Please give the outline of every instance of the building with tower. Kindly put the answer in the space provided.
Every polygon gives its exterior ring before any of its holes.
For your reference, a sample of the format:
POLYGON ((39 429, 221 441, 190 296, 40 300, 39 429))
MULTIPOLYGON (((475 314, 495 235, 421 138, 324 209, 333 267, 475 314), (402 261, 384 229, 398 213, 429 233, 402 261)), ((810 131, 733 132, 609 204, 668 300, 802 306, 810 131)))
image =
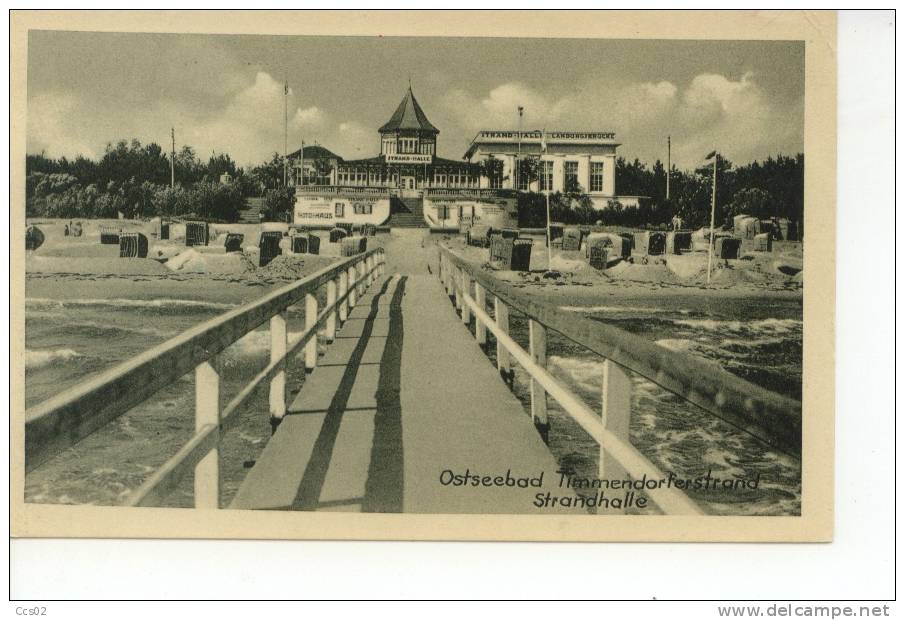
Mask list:
POLYGON ((440 130, 431 123, 409 87, 400 103, 387 122, 378 129, 379 153, 372 158, 347 160, 319 145, 305 147, 289 155, 292 169, 291 181, 296 187, 295 224, 312 226, 331 226, 342 223, 430 227, 436 229, 456 229, 463 217, 497 226, 514 225, 516 217, 516 199, 518 191, 563 191, 573 178, 601 210, 615 199, 629 206, 633 201, 615 194, 615 152, 618 145, 612 133, 482 131, 477 135, 461 160, 444 159, 436 154, 440 130), (537 180, 518 179, 519 157, 539 159, 537 180))

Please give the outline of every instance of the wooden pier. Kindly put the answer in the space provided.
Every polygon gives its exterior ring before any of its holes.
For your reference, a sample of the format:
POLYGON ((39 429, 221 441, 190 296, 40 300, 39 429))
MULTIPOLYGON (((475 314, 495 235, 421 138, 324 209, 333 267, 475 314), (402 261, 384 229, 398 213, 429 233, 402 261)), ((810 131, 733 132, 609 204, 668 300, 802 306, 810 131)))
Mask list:
POLYGON ((543 473, 546 490, 556 493, 557 465, 523 408, 462 324, 437 279, 422 269, 422 274, 393 275, 375 283, 352 312, 288 411, 286 417, 240 488, 231 508, 247 508, 432 513, 526 513, 536 511, 531 501, 541 489, 509 487, 457 487, 440 484, 443 471, 497 476, 536 477, 543 473))
MULTIPOLYGON (((228 507, 235 509, 476 514, 587 513, 585 508, 535 505, 537 494, 571 495, 558 487, 558 464, 543 441, 548 427, 547 400, 552 397, 600 446, 598 476, 610 479, 663 478, 663 473, 631 445, 628 431, 631 412, 631 382, 627 372, 636 372, 711 414, 742 428, 774 448, 798 456, 801 431, 800 405, 681 353, 673 352, 620 330, 534 303, 443 247, 426 243, 424 230, 394 231, 388 245, 345 260, 198 326, 26 412, 26 470, 31 470, 194 369, 196 386, 196 434, 127 499, 128 506, 161 504, 184 476, 194 475, 195 507, 221 509, 219 440, 257 389, 269 388, 269 416, 275 431, 228 507), (593 411, 545 370, 547 330, 553 330, 604 357, 602 410, 593 411), (220 408, 218 356, 224 349, 269 319, 272 361, 226 405, 220 408), (286 402, 286 365, 302 350, 308 375, 296 399, 286 402), (530 406, 527 412, 503 381, 516 363, 530 376, 530 406), (526 351, 508 335, 510 309, 528 316, 530 345, 526 351), (287 337, 286 308, 299 303, 305 304, 305 330, 290 342, 287 337), (496 366, 484 352, 487 346, 496 347, 496 366), (319 308, 317 292, 326 288, 326 306, 319 308), (317 338, 327 342, 326 354, 318 356, 317 338), (532 487, 507 483, 531 479, 532 487)), ((648 491, 651 502, 667 514, 700 514, 701 509, 680 490, 667 488, 648 491)))

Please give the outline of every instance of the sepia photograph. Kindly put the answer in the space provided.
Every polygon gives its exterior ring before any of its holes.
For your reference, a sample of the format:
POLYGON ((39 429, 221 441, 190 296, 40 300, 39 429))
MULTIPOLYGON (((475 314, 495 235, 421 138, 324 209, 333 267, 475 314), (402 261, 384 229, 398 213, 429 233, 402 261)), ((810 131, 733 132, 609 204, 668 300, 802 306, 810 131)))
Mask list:
POLYGON ((14 415, 12 493, 21 532, 45 535, 308 538, 830 540, 832 536, 833 331, 835 103, 835 72, 833 55, 813 52, 815 32, 793 19, 737 36, 649 36, 420 35, 205 30, 196 31, 64 25, 20 29, 21 146, 13 151, 12 245, 20 250, 21 300, 21 410, 14 415))

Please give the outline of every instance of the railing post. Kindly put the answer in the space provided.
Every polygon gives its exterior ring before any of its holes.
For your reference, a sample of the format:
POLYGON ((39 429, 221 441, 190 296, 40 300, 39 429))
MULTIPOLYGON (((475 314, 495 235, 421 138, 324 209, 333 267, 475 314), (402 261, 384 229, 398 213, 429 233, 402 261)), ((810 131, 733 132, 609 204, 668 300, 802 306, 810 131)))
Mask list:
POLYGON ((470 294, 470 286, 471 278, 467 271, 464 268, 461 272, 462 305, 461 316, 462 323, 466 325, 470 324, 471 312, 470 306, 464 301, 464 297, 470 294))
MULTIPOLYGON (((476 314, 475 319, 475 335, 477 343, 482 347, 486 346, 487 338, 487 331, 486 326, 476 314)), ((481 311, 486 311, 486 295, 485 288, 477 281, 475 281, 475 300, 478 307, 481 311)))
POLYGON ((279 359, 283 359, 282 369, 274 375, 270 382, 269 398, 270 420, 272 432, 276 431, 286 412, 286 383, 285 360, 287 349, 287 312, 283 311, 273 316, 270 321, 270 335, 271 339, 270 352, 271 363, 279 359))
MULTIPOLYGON (((317 322, 318 310, 318 304, 316 296, 312 293, 305 294, 305 320, 306 330, 313 329, 317 322)), ((317 359, 317 335, 316 330, 305 346, 305 367, 307 372, 311 372, 316 367, 317 359)))
MULTIPOLYGON (((495 321, 500 330, 505 334, 509 334, 509 313, 508 308, 501 298, 494 296, 494 305, 495 321)), ((509 353, 497 338, 496 350, 498 370, 505 380, 510 381, 512 378, 512 372, 510 366, 509 353)))
POLYGON ((463 306, 462 301, 462 270, 457 267, 454 270, 452 287, 453 285, 453 292, 455 300, 455 309, 461 311, 463 306))
MULTIPOLYGON (((546 391, 537 381, 532 378, 530 384, 531 408, 532 419, 545 443, 548 441, 549 426, 547 412, 547 396, 546 391)), ((529 322, 529 346, 531 359, 541 367, 546 368, 546 342, 547 338, 546 327, 531 318, 529 322)))
POLYGON ((339 319, 340 323, 344 323, 346 321, 348 313, 348 300, 344 298, 345 295, 348 289, 348 272, 344 269, 339 276, 339 289, 338 293, 339 297, 343 299, 339 306, 339 319))
POLYGON ((363 297, 366 291, 365 270, 365 260, 360 260, 356 265, 356 272, 357 274, 356 279, 360 281, 358 285, 358 298, 363 297))
POLYGON ((326 331, 325 336, 327 343, 332 343, 335 337, 337 321, 338 311, 336 307, 337 293, 338 286, 337 279, 328 280, 327 287, 327 296, 326 303, 328 308, 332 306, 333 308, 328 315, 326 323, 326 331))
MULTIPOLYGON (((629 427, 631 408, 631 396, 632 388, 631 379, 625 370, 607 358, 603 365, 602 404, 602 421, 605 428, 623 441, 629 443, 629 427)), ((618 479, 625 478, 626 473, 621 464, 606 453, 601 445, 598 466, 598 477, 602 479, 618 479)))
POLYGON ((348 304, 350 309, 354 307, 357 301, 357 287, 355 286, 356 274, 356 270, 354 266, 348 267, 348 290, 349 288, 348 304))
POLYGON ((220 420, 220 381, 217 357, 213 358, 198 365, 195 370, 195 427, 196 433, 208 425, 216 425, 219 430, 214 431, 217 435, 216 446, 195 466, 194 479, 194 500, 195 508, 204 509, 219 509, 220 481, 219 428, 220 420))
POLYGON ((443 283, 446 291, 447 297, 451 295, 453 291, 451 286, 453 274, 453 269, 452 262, 446 256, 445 260, 444 279, 443 283))

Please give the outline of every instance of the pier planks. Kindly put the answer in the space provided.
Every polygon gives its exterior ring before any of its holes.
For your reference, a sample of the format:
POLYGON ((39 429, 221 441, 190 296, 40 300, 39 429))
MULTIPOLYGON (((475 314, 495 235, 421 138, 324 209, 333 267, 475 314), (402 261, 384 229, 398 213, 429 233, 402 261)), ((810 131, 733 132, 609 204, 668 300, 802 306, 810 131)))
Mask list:
POLYGON ((557 465, 519 401, 511 394, 458 317, 436 278, 426 274, 396 276, 375 283, 356 307, 288 410, 288 414, 239 489, 231 508, 426 513, 550 513, 558 510, 532 506, 535 492, 557 493, 557 465), (439 482, 443 470, 483 475, 537 476, 544 471, 544 488, 445 486, 439 482))

